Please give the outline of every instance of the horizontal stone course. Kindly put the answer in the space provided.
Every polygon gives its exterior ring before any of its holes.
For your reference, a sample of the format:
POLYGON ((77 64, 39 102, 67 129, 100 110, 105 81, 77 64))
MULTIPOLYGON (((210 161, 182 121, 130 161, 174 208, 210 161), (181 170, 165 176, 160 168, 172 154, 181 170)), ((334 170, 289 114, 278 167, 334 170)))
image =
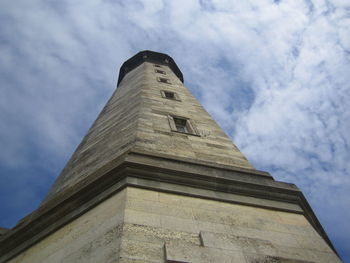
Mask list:
POLYGON ((153 262, 161 262, 164 260, 163 249, 163 245, 161 245, 154 243, 144 242, 133 240, 125 239, 125 237, 122 241, 120 249, 120 257, 124 258, 142 260, 147 260, 153 262))
POLYGON ((245 261, 243 253, 239 251, 235 251, 223 250, 214 248, 210 248, 199 246, 195 246, 187 244, 183 242, 175 241, 170 241, 165 244, 165 250, 166 262, 180 262, 189 263, 187 262, 196 263, 210 263, 214 262, 231 263, 245 263, 245 261))
POLYGON ((45 258, 48 263, 63 262, 165 262, 270 262, 304 262, 340 262, 321 237, 316 234, 309 236, 307 231, 314 231, 311 225, 303 219, 303 215, 204 199, 131 187, 127 187, 123 190, 57 231, 9 262, 40 262, 45 258), (266 221, 271 223, 266 230, 266 221))
POLYGON ((201 244, 198 233, 193 233, 182 231, 171 231, 173 230, 163 228, 143 225, 125 223, 123 227, 123 238, 131 240, 136 240, 144 242, 148 242, 160 245, 163 245, 166 241, 177 240, 194 245, 199 245, 201 244))
MULTIPOLYGON (((184 232, 194 235, 198 234, 200 238, 200 244, 188 244, 183 240, 165 240, 166 258, 169 262, 214 262, 214 257, 219 262, 231 262, 232 258, 231 254, 240 255, 234 262, 266 262, 263 260, 276 260, 270 262, 328 262, 330 258, 336 262, 340 262, 320 236, 315 235, 305 240, 306 236, 315 231, 302 215, 234 204, 165 193, 158 193, 158 197, 146 202, 151 202, 151 212, 160 215, 161 227, 164 231, 168 230, 174 232, 184 232), (175 211, 180 208, 186 208, 188 212, 192 211, 193 219, 182 219, 180 212, 178 217, 173 216, 164 216, 163 212, 172 207, 175 211), (326 256, 318 261, 314 260, 321 254, 326 256), (316 247, 312 247, 311 242, 316 247)), ((137 193, 150 193, 154 191, 131 188, 127 191, 132 195, 134 200, 144 204, 137 193)), ((137 206, 133 209, 144 209, 137 206)))

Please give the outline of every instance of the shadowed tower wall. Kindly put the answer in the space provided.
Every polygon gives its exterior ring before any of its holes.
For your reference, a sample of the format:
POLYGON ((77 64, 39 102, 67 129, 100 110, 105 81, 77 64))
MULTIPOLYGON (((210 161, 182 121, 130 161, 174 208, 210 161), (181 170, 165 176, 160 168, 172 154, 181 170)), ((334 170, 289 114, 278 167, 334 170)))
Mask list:
POLYGON ((120 71, 118 87, 63 170, 40 207, 24 219, 0 241, 3 247, 0 262, 130 262, 240 262, 245 263, 266 262, 340 262, 332 245, 301 192, 295 185, 275 181, 268 173, 256 170, 248 161, 183 84, 182 74, 173 60, 168 55, 144 50, 125 62, 120 71))

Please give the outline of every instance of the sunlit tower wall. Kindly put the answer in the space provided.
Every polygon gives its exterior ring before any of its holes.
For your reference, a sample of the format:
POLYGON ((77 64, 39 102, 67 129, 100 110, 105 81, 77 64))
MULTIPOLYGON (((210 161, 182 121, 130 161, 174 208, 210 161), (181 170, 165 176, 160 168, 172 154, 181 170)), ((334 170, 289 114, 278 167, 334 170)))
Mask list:
POLYGON ((173 59, 165 54, 149 51, 142 51, 125 62, 120 69, 117 88, 59 176, 39 208, 21 220, 14 228, 7 231, 0 237, 0 262, 47 262, 51 263, 110 262, 136 263, 143 262, 242 262, 246 263, 275 262, 341 262, 326 234, 300 190, 292 184, 275 181, 269 173, 255 169, 183 84, 183 75, 173 59))

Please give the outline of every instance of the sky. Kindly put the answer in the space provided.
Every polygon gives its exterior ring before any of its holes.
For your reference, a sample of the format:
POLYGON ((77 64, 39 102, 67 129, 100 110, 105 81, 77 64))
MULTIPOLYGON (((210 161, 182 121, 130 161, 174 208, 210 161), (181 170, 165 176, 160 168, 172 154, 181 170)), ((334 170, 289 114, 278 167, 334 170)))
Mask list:
POLYGON ((1 0, 0 6, 0 226, 10 228, 20 219, 37 207, 115 88, 119 69, 123 62, 141 50, 151 50, 165 53, 173 57, 183 73, 186 85, 257 169, 270 172, 276 180, 294 183, 302 190, 336 248, 345 262, 350 262, 350 137, 350 2, 346 0, 200 0, 153 1, 69 0, 1 0))

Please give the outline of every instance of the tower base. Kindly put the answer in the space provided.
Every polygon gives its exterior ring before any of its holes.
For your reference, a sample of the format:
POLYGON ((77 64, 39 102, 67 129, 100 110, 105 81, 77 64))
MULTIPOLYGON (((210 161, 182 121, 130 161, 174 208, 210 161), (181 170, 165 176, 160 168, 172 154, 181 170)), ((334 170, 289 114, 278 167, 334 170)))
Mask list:
POLYGON ((239 170, 188 162, 181 160, 169 159, 165 156, 153 156, 138 152, 129 152, 114 161, 115 168, 105 167, 84 180, 79 185, 75 185, 48 202, 25 218, 13 229, 6 233, 1 241, 0 262, 66 262, 199 262, 341 262, 324 232, 302 194, 294 185, 274 181, 267 173, 257 171, 239 170))

